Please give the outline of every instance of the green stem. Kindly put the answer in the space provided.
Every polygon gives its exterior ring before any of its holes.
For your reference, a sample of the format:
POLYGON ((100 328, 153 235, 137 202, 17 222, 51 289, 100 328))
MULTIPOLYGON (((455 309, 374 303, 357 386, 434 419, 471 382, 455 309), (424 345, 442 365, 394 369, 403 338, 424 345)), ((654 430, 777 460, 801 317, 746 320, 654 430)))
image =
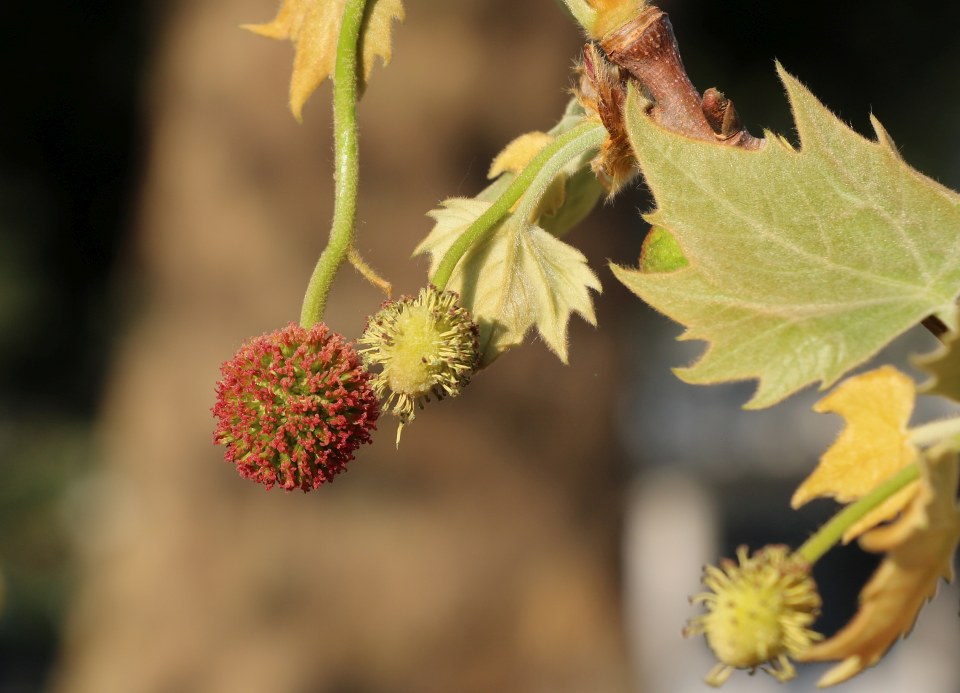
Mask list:
POLYGON ((439 290, 444 289, 459 261, 470 248, 484 240, 510 211, 513 206, 525 193, 530 193, 516 213, 529 215, 553 179, 566 164, 590 150, 599 148, 608 134, 600 123, 586 122, 560 135, 540 151, 512 182, 496 201, 461 234, 444 255, 430 282, 439 290))
POLYGON ((358 47, 366 0, 346 0, 338 39, 333 80, 334 139, 335 159, 335 198, 333 219, 328 242, 319 258, 309 282, 301 311, 300 324, 307 329, 322 320, 330 288, 337 271, 346 259, 354 238, 359 172, 359 154, 356 109, 358 86, 358 47))
POLYGON ((836 515, 794 553, 812 565, 836 544, 851 526, 894 494, 920 478, 920 464, 911 464, 898 472, 868 494, 844 509, 836 515))

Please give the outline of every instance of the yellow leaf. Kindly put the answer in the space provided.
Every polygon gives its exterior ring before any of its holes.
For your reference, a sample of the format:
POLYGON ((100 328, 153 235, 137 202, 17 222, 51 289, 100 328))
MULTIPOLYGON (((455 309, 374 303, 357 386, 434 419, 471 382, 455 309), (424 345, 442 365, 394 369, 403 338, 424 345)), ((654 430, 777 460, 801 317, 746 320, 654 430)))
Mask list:
POLYGON ((944 343, 932 352, 914 358, 914 363, 929 374, 931 378, 920 386, 919 390, 926 394, 939 395, 960 403, 960 348, 956 349, 958 333, 948 333, 944 338, 944 343))
MULTIPOLYGON (((915 387, 912 379, 888 365, 848 379, 813 407, 819 413, 833 412, 845 417, 847 425, 831 448, 823 455, 817 468, 797 489, 791 501, 792 507, 797 508, 816 497, 832 497, 842 503, 850 503, 868 493, 899 470, 915 461, 918 451, 908 440, 907 425, 914 407, 915 387)), ((849 528, 842 539, 849 542, 878 524, 891 519, 910 502, 917 492, 918 485, 914 482, 892 496, 849 528)))
MULTIPOLYGON (((295 56, 290 88, 290 108, 297 120, 302 121, 302 108, 305 102, 322 81, 333 73, 339 31, 346 0, 284 0, 273 22, 258 25, 248 24, 242 27, 263 36, 280 40, 290 39, 295 45, 295 56)), ((363 80, 368 78, 377 57, 386 65, 391 59, 391 21, 404 19, 402 0, 369 0, 365 12, 366 16, 361 37, 363 80)))
POLYGON ((848 625, 831 638, 804 651, 799 657, 802 661, 842 661, 827 672, 817 684, 821 687, 837 684, 876 664, 894 642, 909 633, 923 604, 935 595, 939 579, 953 580, 952 558, 960 538, 960 510, 957 506, 958 461, 957 454, 943 448, 929 466, 924 465, 924 476, 918 494, 899 520, 891 525, 877 529, 861 538, 862 546, 872 551, 890 551, 860 594, 860 609, 848 625))

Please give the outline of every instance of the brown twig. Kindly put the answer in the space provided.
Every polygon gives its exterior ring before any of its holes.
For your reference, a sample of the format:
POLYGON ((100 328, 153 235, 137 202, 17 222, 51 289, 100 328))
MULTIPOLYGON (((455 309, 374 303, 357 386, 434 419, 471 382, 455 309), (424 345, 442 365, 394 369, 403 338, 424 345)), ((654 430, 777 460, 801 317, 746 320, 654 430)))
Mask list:
POLYGON ((654 102, 650 114, 655 121, 672 131, 705 141, 716 141, 733 146, 756 149, 763 145, 763 140, 753 137, 742 126, 731 101, 715 89, 708 90, 703 100, 694 87, 685 70, 672 26, 666 13, 654 6, 648 6, 632 20, 605 35, 600 41, 600 45, 609 60, 627 72, 629 76, 643 86, 654 102))
POLYGON ((732 100, 715 88, 709 88, 704 92, 702 100, 702 110, 718 141, 733 146, 737 146, 749 149, 758 149, 762 144, 764 140, 753 136, 743 126, 732 100))
POLYGON ((940 341, 944 343, 944 337, 949 331, 947 325, 934 315, 929 315, 920 322, 930 333, 940 341))

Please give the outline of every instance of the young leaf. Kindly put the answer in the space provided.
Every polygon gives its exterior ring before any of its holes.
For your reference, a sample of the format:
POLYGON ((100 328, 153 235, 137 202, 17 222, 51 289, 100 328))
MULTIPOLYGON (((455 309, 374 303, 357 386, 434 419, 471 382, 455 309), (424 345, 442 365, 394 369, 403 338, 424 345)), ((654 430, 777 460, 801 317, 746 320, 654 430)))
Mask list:
MULTIPOLYGON (((890 366, 883 367, 848 379, 814 406, 814 412, 840 414, 848 423, 837 440, 822 457, 817 468, 797 489, 791 501, 792 508, 798 508, 816 497, 832 497, 844 504, 859 499, 898 471, 916 460, 917 450, 908 440, 907 425, 914 407, 915 387, 911 379, 890 366)), ((891 519, 917 495, 917 483, 912 483, 892 496, 848 529, 843 538, 847 543, 883 521, 891 519)))
POLYGON ((932 352, 914 358, 914 363, 929 374, 931 378, 920 386, 919 391, 925 394, 938 395, 948 398, 956 402, 960 402, 960 347, 957 343, 957 333, 952 333, 946 337, 945 342, 932 352))
POLYGON ((706 353, 691 367, 676 370, 679 377, 691 383, 705 384, 748 379, 760 381, 748 408, 766 408, 816 380, 826 387, 926 316, 936 315, 952 330, 958 329, 954 303, 960 292, 960 197, 906 165, 880 124, 873 119, 878 141, 863 139, 838 120, 797 80, 781 70, 803 148, 799 151, 767 132, 766 145, 756 152, 695 140, 666 131, 644 115, 632 94, 628 99, 627 123, 633 148, 658 207, 646 220, 673 233, 690 265, 676 272, 649 274, 614 266, 615 276, 648 303, 688 328, 681 338, 709 341, 706 353))
POLYGON ((960 510, 957 506, 958 460, 956 453, 945 450, 940 452, 925 471, 920 492, 901 518, 892 525, 877 529, 860 539, 864 548, 876 552, 890 551, 860 594, 860 608, 850 623, 828 640, 812 646, 799 656, 802 661, 842 661, 827 672, 817 684, 821 687, 831 686, 846 680, 875 664, 897 639, 909 633, 923 604, 935 595, 940 577, 951 582, 953 556, 960 538, 960 510))
MULTIPOLYGON (((572 312, 577 312, 591 324, 596 324, 589 288, 600 292, 600 284, 581 253, 543 229, 511 214, 487 240, 470 249, 457 265, 446 288, 460 293, 462 304, 469 310, 480 329, 480 345, 483 365, 489 364, 506 349, 521 343, 529 328, 536 326, 544 340, 564 363, 567 358, 567 325, 572 312)), ((450 199, 442 202, 442 207, 429 213, 437 224, 415 250, 413 254, 431 253, 431 273, 435 270, 447 250, 463 231, 489 207, 489 202, 472 199, 450 199)))
MULTIPOLYGON (((263 36, 280 40, 290 39, 295 45, 295 56, 290 88, 290 107, 296 119, 300 122, 304 103, 322 81, 333 73, 339 31, 346 0, 284 0, 274 20, 266 24, 247 24, 242 27, 263 36)), ((386 66, 391 57, 391 24, 393 19, 402 20, 404 16, 403 0, 368 0, 361 42, 362 52, 362 71, 364 82, 368 77, 378 56, 386 66)))

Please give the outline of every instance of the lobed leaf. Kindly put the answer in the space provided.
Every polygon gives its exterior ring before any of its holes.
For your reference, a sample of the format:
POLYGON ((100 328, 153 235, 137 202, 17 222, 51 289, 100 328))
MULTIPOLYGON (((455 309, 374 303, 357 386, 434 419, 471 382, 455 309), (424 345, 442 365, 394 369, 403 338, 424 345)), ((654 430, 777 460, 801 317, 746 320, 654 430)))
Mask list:
MULTIPOLYGON (((445 288, 460 292, 462 304, 469 310, 480 329, 480 344, 483 364, 488 364, 508 348, 520 344, 528 330, 535 326, 549 347, 565 363, 567 358, 567 326, 572 313, 577 312, 591 324, 596 324, 590 290, 601 291, 600 283, 581 253, 542 228, 514 215, 509 215, 487 239, 470 249, 460 261, 445 288)), ((455 198, 444 201, 441 208, 428 213, 436 222, 433 229, 414 251, 414 255, 426 253, 431 254, 431 273, 435 271, 447 250, 466 228, 491 205, 487 201, 455 198)))
MULTIPOLYGON (((867 494, 898 471, 916 461, 918 450, 909 442, 907 426, 914 407, 915 387, 912 379, 890 366, 886 366, 848 379, 814 406, 814 411, 822 413, 832 412, 844 417, 847 425, 838 438, 822 457, 817 468, 797 489, 791 501, 792 508, 797 508, 817 497, 831 497, 842 503, 852 502, 867 494)), ((919 487, 914 482, 896 493, 848 529, 843 538, 844 542, 849 542, 880 523, 892 519, 916 496, 919 487)))
POLYGON ((805 650, 799 658, 804 661, 842 661, 826 672, 817 685, 821 687, 830 686, 844 681, 877 663, 895 641, 909 633, 923 604, 935 595, 940 578, 951 581, 953 576, 953 556, 960 538, 960 510, 957 506, 958 460, 955 452, 943 450, 931 455, 931 463, 926 466, 920 492, 898 521, 892 524, 875 530, 860 539, 864 548, 876 552, 889 552, 860 594, 860 608, 852 620, 834 636, 805 650))
POLYGON ((672 232, 690 266, 672 272, 651 274, 614 266, 614 274, 643 300, 688 328, 680 338, 708 341, 706 353, 692 366, 675 371, 684 380, 698 385, 757 378, 759 386, 746 408, 765 408, 818 380, 824 389, 929 314, 936 315, 954 332, 958 327, 954 304, 960 292, 960 197, 906 165, 878 121, 873 120, 877 142, 859 136, 830 113, 804 86, 777 66, 792 107, 802 147, 799 151, 767 132, 766 145, 756 152, 694 140, 665 130, 646 117, 633 93, 627 103, 627 124, 633 148, 658 207, 646 220, 672 232))

